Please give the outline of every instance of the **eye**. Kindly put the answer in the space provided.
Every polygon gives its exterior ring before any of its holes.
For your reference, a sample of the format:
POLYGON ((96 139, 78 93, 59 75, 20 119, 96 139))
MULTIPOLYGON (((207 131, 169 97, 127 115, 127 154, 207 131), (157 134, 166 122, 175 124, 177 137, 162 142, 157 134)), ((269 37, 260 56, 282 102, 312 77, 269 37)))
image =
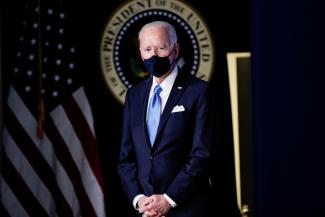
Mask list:
POLYGON ((166 49, 164 47, 160 47, 159 50, 162 51, 166 49))
POLYGON ((151 48, 147 48, 143 50, 146 52, 150 52, 151 50, 151 48))

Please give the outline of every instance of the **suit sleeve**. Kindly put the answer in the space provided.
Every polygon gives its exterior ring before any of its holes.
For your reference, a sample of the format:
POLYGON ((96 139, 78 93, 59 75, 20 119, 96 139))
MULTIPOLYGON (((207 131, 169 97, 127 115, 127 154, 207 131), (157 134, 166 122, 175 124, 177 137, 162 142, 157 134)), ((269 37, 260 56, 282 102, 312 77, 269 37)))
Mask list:
POLYGON ((119 160, 118 166, 117 168, 120 179, 124 190, 127 194, 128 198, 131 203, 135 196, 143 193, 139 183, 137 180, 137 169, 134 150, 133 140, 132 140, 130 124, 130 97, 128 92, 126 96, 124 111, 123 117, 123 121, 121 141, 119 160))
POLYGON ((195 114, 194 121, 194 133, 192 142, 192 146, 190 154, 189 159, 184 167, 177 175, 167 190, 166 194, 174 200, 178 204, 182 203, 182 201, 194 195, 191 194, 195 191, 200 191, 201 184, 205 182, 205 186, 207 186, 209 181, 207 174, 209 164, 211 135, 212 130, 210 124, 211 126, 211 114, 210 102, 211 98, 209 89, 206 85, 205 87, 201 92, 197 100, 194 113, 195 114))

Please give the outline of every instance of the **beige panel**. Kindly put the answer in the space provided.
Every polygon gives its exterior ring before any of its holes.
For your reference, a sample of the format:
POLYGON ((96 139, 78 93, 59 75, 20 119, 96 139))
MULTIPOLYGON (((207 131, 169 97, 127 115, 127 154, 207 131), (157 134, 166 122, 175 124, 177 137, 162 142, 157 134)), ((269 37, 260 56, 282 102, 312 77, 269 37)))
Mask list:
POLYGON ((237 200, 237 204, 243 214, 245 207, 242 203, 241 198, 241 183, 240 156, 239 121, 238 98, 238 89, 237 66, 237 59, 244 57, 250 57, 250 52, 243 52, 241 53, 227 53, 228 72, 231 103, 232 122, 233 128, 234 153, 235 165, 236 186, 237 200))

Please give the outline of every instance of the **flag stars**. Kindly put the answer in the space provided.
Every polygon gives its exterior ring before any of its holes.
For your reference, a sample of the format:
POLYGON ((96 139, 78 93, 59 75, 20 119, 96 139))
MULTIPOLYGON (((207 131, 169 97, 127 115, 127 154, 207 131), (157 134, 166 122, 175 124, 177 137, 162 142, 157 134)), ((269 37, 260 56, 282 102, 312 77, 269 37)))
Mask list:
POLYGON ((50 31, 52 29, 51 25, 47 25, 46 28, 47 31, 50 31))
POLYGON ((27 74, 29 77, 32 76, 33 72, 32 70, 28 70, 27 73, 27 74))
POLYGON ((49 41, 46 41, 45 44, 46 47, 50 46, 49 45, 49 41))
POLYGON ((73 80, 70 78, 67 79, 67 84, 71 85, 73 80))
POLYGON ((62 64, 62 61, 59 59, 56 60, 56 65, 58 65, 58 66, 62 64))
POLYGON ((45 89, 42 89, 41 92, 44 96, 45 93, 45 89))
POLYGON ((29 86, 25 86, 25 90, 26 92, 30 92, 31 91, 31 87, 29 86))
POLYGON ((33 23, 33 27, 34 29, 38 28, 38 24, 37 23, 33 23))
POLYGON ((19 71, 19 70, 16 66, 14 69, 14 73, 18 73, 19 71))
POLYGON ((47 11, 47 13, 48 15, 52 15, 53 13, 53 9, 49 8, 47 11))
POLYGON ((33 61, 35 57, 33 56, 35 55, 30 54, 28 57, 29 60, 32 61, 33 61))
POLYGON ((64 19, 65 18, 65 14, 64 13, 60 13, 59 17, 61 18, 59 19, 64 19))
POLYGON ((20 36, 19 40, 21 43, 24 39, 24 37, 22 36, 20 36))
POLYGON ((46 57, 44 57, 43 60, 44 63, 47 63, 48 62, 48 58, 46 57))
POLYGON ((59 29, 59 34, 63 34, 64 33, 64 29, 62 28, 59 29))
POLYGON ((71 53, 75 53, 75 48, 71 47, 70 50, 71 53))
POLYGON ((55 81, 59 81, 60 80, 60 76, 59 75, 55 75, 54 78, 55 81))
POLYGON ((44 80, 47 76, 47 74, 46 73, 42 73, 42 77, 44 80))
POLYGON ((75 65, 74 63, 69 63, 69 66, 68 64, 69 69, 74 69, 75 65))
POLYGON ((58 50, 62 50, 63 46, 62 44, 58 44, 57 46, 58 50))
POLYGON ((30 41, 32 45, 35 45, 36 43, 36 38, 35 40, 34 38, 30 41))
POLYGON ((19 50, 16 54, 17 57, 20 58, 22 54, 19 50))
POLYGON ((58 95, 58 91, 53 91, 52 94, 53 97, 57 97, 58 95))

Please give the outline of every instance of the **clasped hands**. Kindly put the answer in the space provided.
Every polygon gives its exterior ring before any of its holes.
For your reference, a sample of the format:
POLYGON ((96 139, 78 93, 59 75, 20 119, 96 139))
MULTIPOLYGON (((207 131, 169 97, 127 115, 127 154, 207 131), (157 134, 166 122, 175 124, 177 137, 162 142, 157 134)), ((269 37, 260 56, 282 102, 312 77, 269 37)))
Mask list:
POLYGON ((141 197, 138 201, 138 205, 139 211, 142 215, 142 217, 164 217, 171 207, 171 205, 170 204, 162 194, 156 194, 149 197, 145 196, 141 197))

